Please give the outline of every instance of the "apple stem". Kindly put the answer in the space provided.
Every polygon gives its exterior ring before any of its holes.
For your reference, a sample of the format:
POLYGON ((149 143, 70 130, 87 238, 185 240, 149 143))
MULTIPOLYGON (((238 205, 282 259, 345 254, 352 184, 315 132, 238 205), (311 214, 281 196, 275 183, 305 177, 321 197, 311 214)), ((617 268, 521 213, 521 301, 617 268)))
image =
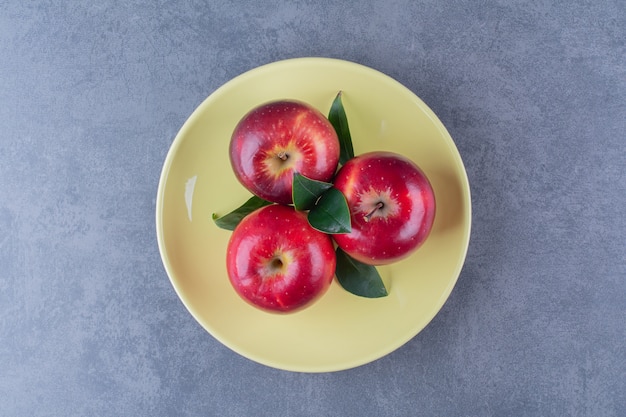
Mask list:
POLYGON ((278 153, 277 157, 283 161, 286 161, 288 158, 288 154, 284 151, 282 151, 278 153))
POLYGON ((378 210, 383 208, 384 207, 384 203, 382 202, 378 202, 374 208, 374 209, 364 216, 364 220, 367 222, 369 222, 373 214, 378 210))

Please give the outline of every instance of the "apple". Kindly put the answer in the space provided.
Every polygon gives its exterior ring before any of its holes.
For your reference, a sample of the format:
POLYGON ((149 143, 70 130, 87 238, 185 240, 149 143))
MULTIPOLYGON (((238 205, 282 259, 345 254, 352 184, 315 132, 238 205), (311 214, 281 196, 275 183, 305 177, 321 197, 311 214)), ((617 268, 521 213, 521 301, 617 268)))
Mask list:
POLYGON ((304 102, 292 100, 279 100, 263 104, 249 111, 237 124, 232 135, 229 150, 231 164, 238 181, 250 191, 259 197, 272 202, 284 204, 292 204, 292 184, 294 171, 314 180, 327 182, 331 180, 338 166, 340 147, 337 135, 332 125, 320 111, 304 102))
POLYGON ((435 216, 435 196, 429 180, 416 164, 403 156, 389 152, 378 151, 359 155, 345 163, 337 174, 333 185, 345 195, 350 210, 352 230, 350 233, 333 235, 337 245, 345 252, 356 260, 372 265, 382 265, 391 263, 406 257, 418 248, 427 238, 432 228, 435 216))
POLYGON ((237 225, 232 234, 227 247, 227 272, 231 283, 235 290, 245 301, 265 311, 282 313, 293 312, 310 305, 327 291, 334 277, 336 262, 333 243, 330 236, 314 229, 309 225, 305 213, 296 210, 291 206, 273 204, 258 209, 249 214, 237 225))

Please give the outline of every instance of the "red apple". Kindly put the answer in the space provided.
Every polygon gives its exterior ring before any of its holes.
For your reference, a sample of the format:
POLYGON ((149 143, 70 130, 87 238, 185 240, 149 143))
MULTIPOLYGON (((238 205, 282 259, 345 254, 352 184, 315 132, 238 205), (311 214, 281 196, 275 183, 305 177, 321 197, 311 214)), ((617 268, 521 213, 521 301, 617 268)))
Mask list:
POLYGON ((249 303, 264 310, 272 312, 293 312, 308 306, 326 292, 334 277, 336 261, 332 239, 327 235, 312 228, 308 223, 305 213, 297 211, 292 206, 278 205, 269 205, 250 213, 238 224, 231 236, 227 249, 227 270, 230 281, 238 294, 249 303))
POLYGON ((338 165, 340 149, 338 138, 334 128, 323 114, 313 107, 303 102, 291 100, 280 100, 271 102, 258 106, 245 115, 237 125, 232 135, 229 152, 231 164, 237 179, 252 193, 266 200, 283 204, 292 204, 292 183, 295 171, 309 178, 327 182, 332 179, 338 165))
POLYGON ((435 218, 435 198, 433 190, 427 178, 417 165, 410 160, 398 154, 387 152, 370 152, 351 159, 337 173, 334 184, 345 196, 350 210, 352 229, 351 233, 334 235, 335 240, 340 248, 355 259, 371 265, 382 265, 397 261, 409 255, 423 243, 430 233, 435 218))

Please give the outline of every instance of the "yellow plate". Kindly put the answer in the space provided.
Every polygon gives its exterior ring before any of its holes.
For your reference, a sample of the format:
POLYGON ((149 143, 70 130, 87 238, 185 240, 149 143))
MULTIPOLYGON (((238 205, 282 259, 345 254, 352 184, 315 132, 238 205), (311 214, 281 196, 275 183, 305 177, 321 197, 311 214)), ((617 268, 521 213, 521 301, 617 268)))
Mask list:
POLYGON ((254 361, 280 369, 305 372, 325 372, 343 370, 371 362, 397 349, 421 331, 438 312, 451 292, 460 273, 468 247, 471 221, 471 206, 469 185, 462 161, 451 137, 433 112, 414 94, 395 80, 368 67, 341 60, 321 58, 300 58, 277 62, 256 68, 233 79, 211 94, 192 114, 178 133, 166 158, 159 183, 156 208, 156 227, 161 257, 175 291, 194 318, 215 338, 236 352, 254 361), (216 228, 211 219, 211 213, 226 214, 251 196, 237 181, 230 167, 228 149, 231 134, 237 122, 250 109, 269 100, 289 98, 306 101, 326 114, 339 89, 343 91, 343 102, 347 113, 356 154, 374 150, 387 150, 405 155, 417 163, 430 179, 436 194, 437 210, 434 227, 426 243, 408 259, 379 269, 389 291, 386 298, 366 299, 349 294, 335 281, 326 295, 311 307, 290 315, 275 315, 252 308, 238 297, 228 282, 225 265, 226 247, 231 232, 216 228))

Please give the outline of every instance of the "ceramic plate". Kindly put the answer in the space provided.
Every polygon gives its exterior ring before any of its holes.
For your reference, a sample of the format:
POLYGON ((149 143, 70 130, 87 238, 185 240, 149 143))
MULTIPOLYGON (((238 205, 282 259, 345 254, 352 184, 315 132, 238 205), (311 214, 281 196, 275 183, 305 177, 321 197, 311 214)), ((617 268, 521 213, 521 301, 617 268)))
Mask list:
POLYGON ((261 364, 285 370, 305 372, 325 372, 343 370, 371 362, 397 349, 421 331, 440 310, 453 288, 463 265, 469 241, 471 218, 471 207, 469 185, 462 161, 451 137, 433 112, 413 93, 395 80, 373 69, 347 61, 322 58, 302 58, 277 62, 256 68, 233 79, 214 92, 193 112, 176 137, 166 158, 159 183, 156 208, 156 228, 161 257, 175 291, 191 314, 211 335, 234 351, 261 364), (211 220, 211 213, 226 214, 251 196, 237 181, 231 169, 228 154, 230 136, 239 119, 254 106, 275 99, 298 99, 312 104, 325 114, 341 89, 356 154, 377 150, 387 150, 405 155, 418 164, 430 179, 436 195, 437 209, 434 227, 426 243, 412 256, 395 264, 379 268, 389 292, 387 297, 376 299, 361 298, 344 291, 335 280, 326 294, 311 307, 290 315, 276 315, 255 309, 239 298, 230 285, 225 268, 226 246, 231 233, 216 227, 211 220))

